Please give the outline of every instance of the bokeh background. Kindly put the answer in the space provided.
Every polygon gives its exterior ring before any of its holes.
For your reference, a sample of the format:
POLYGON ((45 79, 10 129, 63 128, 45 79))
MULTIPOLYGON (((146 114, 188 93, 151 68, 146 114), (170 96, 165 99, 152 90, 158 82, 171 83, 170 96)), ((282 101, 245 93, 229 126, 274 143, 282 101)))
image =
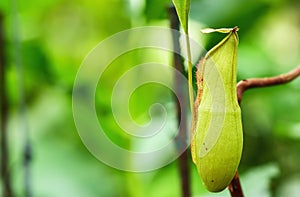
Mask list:
MULTIPOLYGON (((108 1, 76 0, 47 0, 33 1, 1 0, 0 5, 0 12, 4 17, 5 52, 6 62, 5 69, 7 96, 9 103, 8 134, 9 154, 9 168, 12 178, 13 191, 18 196, 24 196, 24 172, 23 157, 27 131, 32 150, 32 159, 29 167, 31 175, 29 185, 33 195, 39 197, 126 196, 135 197, 180 196, 180 180, 177 161, 163 168, 148 173, 132 173, 116 170, 100 162, 90 154, 81 141, 76 129, 72 114, 72 93, 73 83, 78 69, 85 56, 102 40, 120 31, 134 27, 154 25, 168 27, 170 22, 165 8, 171 4, 171 0, 112 0, 108 1), (22 83, 25 92, 26 115, 20 121, 20 93, 22 83), (18 82, 18 73, 24 74, 24 83, 18 82), (19 58, 23 66, 23 73, 17 64, 19 58), (20 51, 14 41, 17 37, 20 42, 20 51)), ((251 90, 245 94, 242 103, 242 108, 244 131, 244 151, 239 169, 241 181, 246 196, 266 196, 290 197, 300 195, 300 77, 287 85, 251 90)), ((204 27, 240 27, 239 34, 240 38, 238 72, 238 80, 247 78, 272 76, 287 72, 300 64, 300 2, 296 0, 192 0, 190 19, 190 27, 196 39, 202 39, 207 50, 220 39, 219 35, 201 37, 199 30, 204 27)), ((102 89, 98 91, 95 103, 102 122, 112 140, 123 147, 131 147, 130 139, 126 137, 116 123, 110 109, 110 97, 114 83, 124 72, 138 63, 157 60, 171 62, 170 54, 160 55, 155 51, 148 50, 131 52, 117 60, 106 72, 102 80, 103 84, 102 89)), ((152 103, 161 102, 170 108, 169 112, 175 113, 172 92, 156 85, 145 85, 134 93, 130 103, 130 110, 134 119, 140 123, 146 123, 149 119, 148 110, 152 103)), ((217 194, 208 193, 204 188, 194 166, 190 160, 192 183, 191 187, 193 196, 230 196, 227 190, 217 194)), ((170 118, 170 125, 176 124, 176 118, 170 118)))

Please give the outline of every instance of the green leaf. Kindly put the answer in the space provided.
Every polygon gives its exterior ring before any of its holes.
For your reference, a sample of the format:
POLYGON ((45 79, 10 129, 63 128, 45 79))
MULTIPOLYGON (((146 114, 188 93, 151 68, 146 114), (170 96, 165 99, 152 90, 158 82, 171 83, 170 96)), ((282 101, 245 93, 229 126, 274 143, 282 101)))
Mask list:
POLYGON ((207 28, 201 30, 200 29, 201 33, 206 33, 204 34, 216 32, 221 33, 229 33, 233 31, 237 31, 240 29, 237 27, 233 27, 235 28, 221 28, 217 29, 207 28))
POLYGON ((174 5, 175 5, 176 10, 182 27, 186 34, 188 34, 188 17, 190 9, 190 0, 172 0, 174 5))

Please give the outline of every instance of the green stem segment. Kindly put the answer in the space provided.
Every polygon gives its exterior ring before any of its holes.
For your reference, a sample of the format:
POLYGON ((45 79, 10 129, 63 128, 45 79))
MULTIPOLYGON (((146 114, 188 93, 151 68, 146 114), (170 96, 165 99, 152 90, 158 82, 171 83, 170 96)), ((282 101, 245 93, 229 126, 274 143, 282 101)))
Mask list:
POLYGON ((192 115, 192 124, 193 126, 194 118, 194 109, 193 105, 194 101, 192 78, 192 68, 191 53, 190 44, 189 35, 187 32, 186 37, 187 50, 188 62, 188 81, 189 95, 190 107, 192 115))

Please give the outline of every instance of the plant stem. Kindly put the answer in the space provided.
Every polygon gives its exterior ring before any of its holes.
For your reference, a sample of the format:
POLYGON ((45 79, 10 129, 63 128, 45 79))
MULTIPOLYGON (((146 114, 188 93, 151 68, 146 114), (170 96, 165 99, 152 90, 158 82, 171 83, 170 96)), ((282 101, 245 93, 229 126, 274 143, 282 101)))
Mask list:
POLYGON ((192 72, 192 68, 193 66, 191 60, 192 62, 191 57, 191 53, 190 44, 189 35, 187 32, 186 39, 187 47, 188 63, 188 82, 189 96, 190 106, 192 117, 192 126, 194 121, 195 121, 193 117, 194 117, 194 106, 193 108, 194 102, 193 87, 193 83, 192 76, 193 76, 192 72))
POLYGON ((232 181, 231 180, 231 184, 228 187, 229 190, 232 197, 244 197, 242 189, 239 178, 238 172, 237 171, 232 181))
MULTIPOLYGON (((177 147, 179 152, 182 152, 182 149, 187 147, 187 139, 186 141, 188 135, 187 130, 187 110, 188 106, 186 97, 185 96, 184 86, 184 82, 178 78, 175 73, 174 84, 175 92, 175 96, 177 96, 176 100, 177 120, 179 127, 179 132, 176 137, 177 147), (180 105, 181 102, 183 106, 180 105)), ((181 182, 182 197, 191 197, 190 186, 190 173, 189 166, 188 151, 186 150, 180 155, 179 159, 179 168, 180 172, 181 182)), ((169 6, 168 10, 170 21, 170 28, 179 31, 180 24, 176 10, 174 6, 169 6)), ((174 68, 184 75, 184 68, 182 59, 180 55, 174 52, 173 55, 174 68)), ((172 33, 174 51, 180 51, 179 34, 172 33)))
POLYGON ((246 90, 253 88, 264 87, 278 85, 287 83, 293 80, 299 76, 300 74, 300 66, 299 64, 296 68, 289 72, 288 73, 273 77, 265 78, 253 78, 240 81, 237 85, 237 94, 239 103, 241 102, 243 94, 246 90))
MULTIPOLYGON (((237 95, 239 104, 241 103, 243 94, 246 90, 254 88, 271 86, 283 84, 287 83, 295 79, 300 76, 300 65, 297 66, 297 67, 289 72, 288 73, 273 77, 265 78, 253 78, 240 81, 237 85, 237 95)), ((237 172, 234 178, 228 188, 232 197, 243 197, 243 194, 239 179, 238 172, 237 172)))
POLYGON ((4 18, 1 12, 0 14, 0 106, 1 111, 0 113, 1 119, 0 124, 1 122, 1 176, 3 180, 3 196, 6 197, 12 197, 13 195, 11 182, 11 178, 9 170, 9 155, 7 137, 7 130, 8 108, 8 103, 6 86, 5 67, 6 64, 5 55, 4 27, 3 20, 4 18))

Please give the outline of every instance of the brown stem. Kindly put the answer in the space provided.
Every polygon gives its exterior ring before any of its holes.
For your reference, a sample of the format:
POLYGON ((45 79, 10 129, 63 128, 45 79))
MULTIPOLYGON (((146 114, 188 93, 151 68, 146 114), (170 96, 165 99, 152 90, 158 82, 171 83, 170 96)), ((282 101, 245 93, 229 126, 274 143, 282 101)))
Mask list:
POLYGON ((278 85, 287 83, 298 77, 300 74, 300 65, 298 65, 295 69, 289 72, 288 73, 273 77, 267 78, 253 78, 240 81, 237 85, 237 94, 239 103, 241 102, 243 93, 247 90, 253 88, 271 86, 278 85))
MULTIPOLYGON (((180 153, 187 145, 187 113, 186 109, 188 108, 188 103, 186 97, 185 98, 184 85, 183 87, 184 82, 175 74, 174 83, 175 92, 175 96, 177 96, 176 100, 177 118, 178 125, 180 125, 178 134, 176 137, 177 147, 180 153), (183 106, 180 105, 181 102, 183 106)), ((182 197, 191 197, 190 186, 190 178, 188 152, 186 149, 179 158, 179 168, 180 172, 181 182, 182 197)), ((175 52, 180 51, 179 34, 172 31, 173 46, 174 50, 173 57, 174 65, 175 69, 179 71, 180 73, 184 74, 184 70, 183 63, 181 56, 175 52)), ((170 6, 168 9, 169 16, 171 29, 179 31, 179 25, 180 23, 174 6, 170 6)))
POLYGON ((3 16, 0 12, 0 106, 1 104, 0 109, 1 109, 0 114, 1 118, 0 122, 1 126, 1 175, 3 182, 2 181, 3 187, 3 196, 6 197, 12 197, 13 195, 11 183, 11 180, 8 163, 9 165, 9 155, 7 139, 7 129, 8 107, 8 101, 6 93, 7 93, 6 87, 5 70, 5 63, 6 65, 5 56, 5 52, 4 45, 5 47, 4 31, 3 16))
POLYGON ((231 180, 231 184, 228 187, 229 190, 232 197, 244 197, 242 189, 239 178, 238 172, 237 171, 232 181, 231 180))
MULTIPOLYGON (((238 102, 241 103, 243 94, 246 90, 253 88, 264 87, 278 85, 287 83, 291 81, 300 76, 300 65, 293 70, 289 72, 288 73, 273 77, 265 78, 253 78, 240 81, 237 85, 237 92, 238 102)), ((239 179, 238 172, 237 172, 234 178, 228 188, 232 197, 243 197, 243 194, 241 186, 239 179)))

